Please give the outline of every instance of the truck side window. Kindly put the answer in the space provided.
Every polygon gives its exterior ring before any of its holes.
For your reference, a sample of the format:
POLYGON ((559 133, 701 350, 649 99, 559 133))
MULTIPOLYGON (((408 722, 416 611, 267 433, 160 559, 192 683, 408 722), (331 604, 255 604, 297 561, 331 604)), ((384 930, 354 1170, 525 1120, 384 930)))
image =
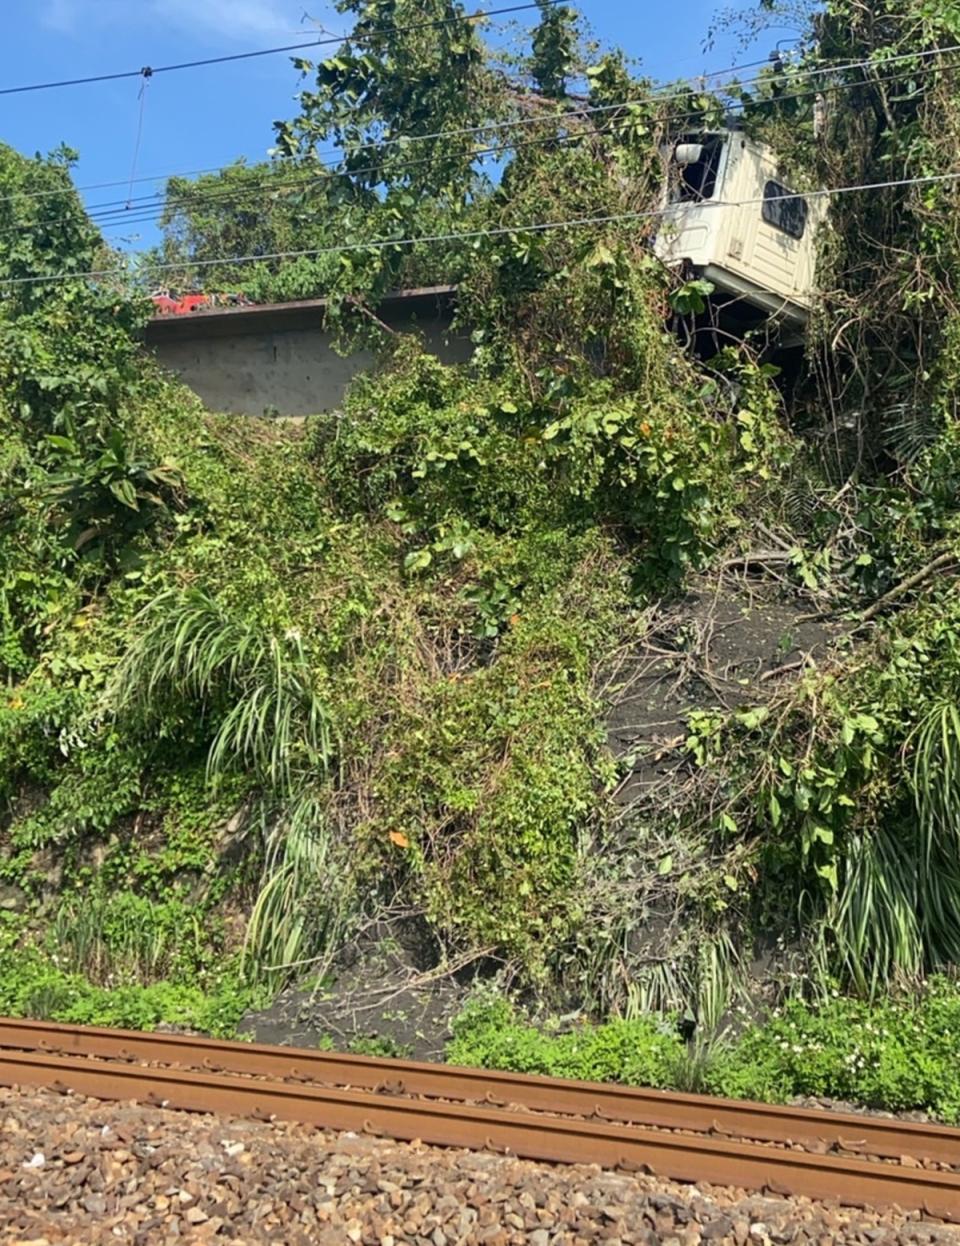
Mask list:
POLYGON ((791 237, 798 240, 802 238, 805 230, 809 205, 803 197, 796 195, 780 183, 770 180, 765 183, 762 208, 762 217, 765 222, 779 229, 791 237))

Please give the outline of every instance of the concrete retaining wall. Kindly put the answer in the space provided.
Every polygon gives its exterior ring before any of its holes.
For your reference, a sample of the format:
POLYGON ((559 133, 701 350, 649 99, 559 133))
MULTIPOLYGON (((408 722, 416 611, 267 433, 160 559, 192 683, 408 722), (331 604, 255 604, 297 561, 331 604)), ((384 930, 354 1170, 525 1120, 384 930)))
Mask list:
MULTIPOLYGON (((374 355, 365 351, 344 357, 333 351, 331 334, 324 328, 325 301, 313 301, 265 306, 219 308, 177 316, 157 317, 148 324, 145 342, 163 365, 184 380, 210 410, 241 415, 303 416, 339 407, 351 379, 375 363, 374 355)), ((453 290, 447 287, 399 293, 386 299, 377 313, 395 331, 421 333, 427 349, 448 363, 468 360, 472 350, 468 337, 452 335, 453 290)))

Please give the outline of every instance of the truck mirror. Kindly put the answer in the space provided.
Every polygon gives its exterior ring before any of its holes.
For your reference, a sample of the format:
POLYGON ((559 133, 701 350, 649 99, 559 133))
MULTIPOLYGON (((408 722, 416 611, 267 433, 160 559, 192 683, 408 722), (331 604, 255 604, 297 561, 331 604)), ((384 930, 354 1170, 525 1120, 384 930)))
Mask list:
POLYGON ((674 162, 681 166, 688 166, 700 162, 703 156, 703 145, 696 143, 682 143, 677 145, 674 154, 674 162))

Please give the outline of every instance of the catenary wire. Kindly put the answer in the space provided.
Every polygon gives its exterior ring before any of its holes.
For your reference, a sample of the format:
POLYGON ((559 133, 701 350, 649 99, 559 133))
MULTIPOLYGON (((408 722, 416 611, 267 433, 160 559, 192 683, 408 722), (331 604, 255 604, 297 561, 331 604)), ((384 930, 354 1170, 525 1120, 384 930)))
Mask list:
MULTIPOLYGON (((106 233, 125 233, 130 227, 159 220, 169 205, 167 196, 158 194, 129 201, 135 206, 128 209, 122 199, 92 206, 85 215, 106 233), (125 205, 113 209, 112 203, 125 205)), ((187 192, 188 205, 220 206, 274 189, 268 181, 253 185, 187 192)), ((554 143, 571 143, 617 133, 632 126, 632 119, 619 123, 613 123, 596 131, 523 140, 509 144, 510 150, 554 143)), ((316 186, 322 176, 360 176, 378 171, 379 165, 356 169, 345 169, 334 166, 323 166, 306 178, 296 178, 277 186, 276 190, 285 191, 316 186)), ((873 80, 867 84, 858 82, 829 84, 812 91, 788 93, 756 103, 783 103, 791 100, 811 98, 818 94, 900 81, 906 76, 902 73, 873 80)), ((618 104, 580 109, 523 120, 547 123, 571 122, 596 113, 622 109, 635 101, 625 101, 618 104)), ((507 147, 506 143, 478 149, 473 155, 478 161, 501 154, 507 147)), ((394 172, 430 164, 431 157, 426 157, 393 165, 394 172)), ((682 121, 698 116, 696 111, 662 117, 663 125, 682 121)), ((76 214, 43 224, 47 227, 75 223, 79 218, 76 214)), ((1 237, 31 228, 21 226, 0 233, 1 237)), ((746 108, 745 100, 728 105, 728 110, 746 108)), ((261 206, 269 211, 275 204, 268 202, 261 206)))
MULTIPOLYGON (((101 227, 102 232, 125 232, 132 226, 157 221, 169 207, 166 192, 125 201, 121 200, 107 201, 86 210, 85 216, 101 227)), ((217 206, 275 189, 268 179, 257 184, 240 187, 187 191, 190 203, 217 206)), ((782 103, 793 100, 811 98, 821 94, 900 81, 916 72, 912 70, 867 82, 850 82, 827 84, 810 91, 787 93, 754 103, 782 103)), ((570 122, 601 113, 622 109, 638 102, 633 99, 609 105, 572 109, 560 114, 550 114, 503 124, 555 123, 570 122)), ((378 165, 353 170, 326 164, 307 177, 293 179, 275 187, 279 192, 315 186, 322 176, 360 176, 378 171, 378 165)), ((567 143, 616 133, 631 127, 632 119, 618 124, 614 123, 592 132, 540 138, 510 143, 510 149, 563 142, 567 143)), ((504 143, 478 149, 473 155, 478 161, 502 153, 509 146, 504 143)), ((430 156, 393 165, 394 172, 430 164, 430 156)), ((665 125, 690 119, 700 113, 692 112, 669 115, 659 120, 665 125)), ((43 222, 46 227, 76 223, 79 215, 43 222)), ((741 100, 727 104, 727 111, 745 108, 748 102, 741 100)), ((26 225, 0 232, 0 237, 28 230, 30 226, 26 225)), ((442 131, 434 135, 410 136, 410 140, 447 137, 442 131)), ((924 72, 932 72, 940 66, 929 66, 924 72)), ((479 132, 482 127, 470 128, 469 133, 479 132)), ((504 128, 494 123, 486 129, 504 128)), ((272 204, 266 203, 263 208, 270 209, 272 204)))
POLYGON ((525 3, 484 12, 480 11, 451 18, 432 20, 400 26, 386 27, 347 37, 337 36, 304 42, 153 67, 147 66, 134 70, 4 88, 0 88, 0 96, 93 84, 143 76, 148 70, 151 75, 248 60, 287 52, 307 50, 314 47, 364 41, 384 35, 405 33, 486 19, 490 17, 559 4, 563 0, 538 0, 538 3, 525 3))
MULTIPOLYGON (((157 175, 144 175, 133 180, 135 184, 162 181, 177 177, 186 178, 221 172, 223 165, 187 170, 172 171, 157 175)), ((768 64, 768 59, 759 60, 708 72, 688 80, 691 89, 696 89, 697 85, 732 72, 768 64)), ((475 126, 463 130, 447 130, 423 135, 401 136, 383 142, 380 146, 408 141, 423 141, 434 138, 449 137, 475 132, 475 126)), ((128 185, 128 179, 124 178, 74 187, 77 193, 113 188, 128 185)), ((60 189, 31 192, 19 192, 17 196, 0 196, 0 203, 13 198, 41 198, 54 196, 63 193, 60 189)), ((531 123, 546 117, 490 124, 503 127, 531 123)), ((602 107, 608 109, 625 106, 631 103, 644 103, 644 97, 635 97, 630 100, 602 107)), ((323 156, 338 154, 336 148, 317 154, 323 156)), ((659 100, 660 96, 650 95, 649 101, 659 100)))
POLYGON ((144 71, 138 98, 138 117, 135 142, 128 188, 127 208, 132 202, 132 191, 141 147, 146 99, 146 95, 151 75, 144 71))
MULTIPOLYGON (((660 94, 654 93, 604 105, 585 105, 570 109, 562 113, 546 114, 468 127, 458 127, 424 134, 398 135, 375 144, 362 144, 356 151, 375 146, 379 149, 408 143, 467 136, 540 123, 611 111, 632 105, 667 102, 684 98, 701 84, 710 79, 743 69, 768 64, 767 59, 715 71, 690 80, 688 87, 681 92, 660 94)), ((162 181, 177 177, 188 177, 220 172, 223 166, 212 167, 147 176, 136 179, 137 183, 162 181)), ((0 203, 15 197, 25 199, 48 197, 64 193, 60 190, 44 190, 0 197, 0 203)), ((78 193, 127 185, 128 178, 76 187, 78 193)), ((338 155, 337 148, 318 153, 318 157, 338 155)), ((101 205, 92 205, 91 210, 125 201, 113 200, 101 205)), ((753 85, 763 80, 759 77, 743 82, 743 86, 753 85)), ((140 198, 157 198, 154 194, 140 198)))
MULTIPOLYGON (((637 104, 669 102, 674 99, 681 99, 710 79, 761 65, 770 64, 768 60, 745 63, 710 72, 687 80, 689 85, 681 92, 669 93, 656 93, 633 97, 607 105, 589 105, 548 116, 521 118, 503 122, 492 122, 481 126, 457 128, 420 135, 400 135, 375 144, 379 148, 406 143, 427 141, 432 139, 457 137, 549 121, 561 121, 568 118, 615 110, 637 104)), ((940 48, 921 50, 885 58, 881 61, 874 58, 843 61, 795 71, 806 78, 858 68, 886 67, 892 64, 960 52, 960 44, 940 48)), ((221 166, 138 178, 137 182, 153 182, 174 177, 187 177, 219 172, 221 166)), ((127 179, 76 187, 77 192, 109 188, 127 184, 127 179)), ((39 198, 58 194, 63 192, 50 190, 35 192, 20 192, 17 198, 39 198)), ((760 75, 736 84, 741 89, 768 81, 760 75)), ((866 84, 835 84, 834 89, 842 89, 866 84)), ((874 84, 897 80, 896 76, 882 79, 873 79, 874 84)), ((793 94, 782 98, 802 98, 803 94, 793 94)), ((335 155, 337 151, 332 150, 319 155, 335 155)), ((0 203, 14 197, 0 197, 0 203)), ((94 206, 108 206, 117 200, 94 206)), ((158 196, 145 196, 141 198, 155 198, 158 196)))
MULTIPOLYGON (((363 242, 257 255, 229 256, 191 262, 190 267, 197 268, 310 257, 326 254, 343 254, 405 246, 476 240, 483 238, 539 233, 564 229, 674 216, 677 209, 672 207, 651 210, 572 218, 564 220, 515 224, 469 231, 394 239, 384 238, 363 242)), ((940 184, 960 181, 960 170, 950 173, 851 185, 826 189, 736 200, 707 200, 697 205, 704 210, 753 206, 776 201, 827 198, 854 193, 920 185, 940 184)), ((71 273, 25 276, 0 280, 0 289, 32 284, 57 284, 68 281, 130 276, 128 269, 114 268, 71 273)), ((182 269, 183 263, 146 264, 145 272, 158 272, 182 269)))

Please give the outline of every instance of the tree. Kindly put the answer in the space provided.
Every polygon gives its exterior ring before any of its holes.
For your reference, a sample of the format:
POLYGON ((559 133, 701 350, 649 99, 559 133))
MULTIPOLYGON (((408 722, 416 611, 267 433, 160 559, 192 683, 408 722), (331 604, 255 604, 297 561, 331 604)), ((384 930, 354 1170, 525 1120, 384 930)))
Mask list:
POLYGON ((532 37, 531 76, 541 94, 547 99, 562 99, 566 95, 567 80, 575 61, 578 40, 575 13, 569 7, 549 5, 542 0, 538 0, 541 10, 541 20, 532 37))
POLYGON ((201 288, 212 292, 241 291, 259 303, 309 297, 325 294, 334 283, 338 265, 334 254, 280 261, 268 258, 257 264, 256 258, 320 249, 335 241, 334 220, 319 177, 286 160, 250 165, 240 161, 198 179, 174 178, 168 180, 163 214, 160 221, 165 236, 156 258, 164 263, 163 285, 177 289, 201 288), (232 257, 254 257, 253 263, 231 264, 232 257))
POLYGON ((476 25, 458 0, 340 0, 338 11, 356 14, 355 27, 336 54, 316 66, 301 58, 294 62, 304 74, 316 73, 316 88, 300 93, 301 114, 291 122, 276 123, 278 146, 283 154, 309 165, 318 160, 318 148, 332 144, 341 155, 342 173, 328 182, 334 203, 344 199, 370 207, 381 194, 404 216, 419 198, 429 197, 462 207, 472 190, 477 147, 483 146, 483 128, 502 107, 498 86, 489 71, 476 25))
POLYGON ((770 142, 782 159, 808 186, 873 188, 835 196, 829 204, 829 244, 821 247, 818 280, 824 294, 822 311, 811 337, 815 360, 814 417, 823 428, 822 411, 831 411, 831 442, 824 447, 836 472, 896 473, 932 443, 954 415, 955 370, 960 362, 960 232, 957 209, 957 182, 950 177, 960 139, 960 80, 955 55, 943 50, 957 43, 960 21, 953 0, 887 0, 866 6, 857 0, 830 0, 820 10, 787 0, 763 5, 746 30, 805 18, 793 58, 778 71, 762 73, 760 84, 739 93, 747 125, 770 142))
POLYGON ((3 543, 5 518, 13 532, 23 512, 42 522, 69 560, 81 553, 97 574, 153 521, 179 483, 176 472, 166 470, 145 452, 131 401, 142 392, 142 367, 138 339, 146 306, 128 291, 120 277, 86 278, 87 272, 109 272, 118 265, 84 210, 68 174, 75 155, 64 147, 46 157, 25 158, 7 147, 0 147, 0 394, 0 426, 7 453, 0 479, 9 504, 9 514, 0 517, 0 547, 3 543))
MULTIPOLYGON (((458 0, 340 0, 338 11, 356 15, 355 27, 336 54, 316 66, 301 58, 294 62, 305 75, 315 74, 315 87, 300 93, 301 112, 293 121, 276 123, 278 148, 309 175, 313 172, 328 215, 336 217, 339 237, 353 243, 417 235, 425 207, 434 219, 453 220, 463 215, 486 188, 476 169, 476 150, 484 145, 484 128, 500 107, 497 85, 488 69, 475 21, 469 20, 458 0), (319 150, 332 146, 340 158, 335 171, 320 167, 319 150)), ((397 284, 405 262, 404 247, 374 247, 368 252, 342 258, 340 287, 345 294, 368 292, 375 298, 397 284)))
POLYGON ((101 237, 90 221, 73 186, 69 172, 77 157, 73 151, 63 145, 45 158, 39 155, 29 159, 0 143, 0 282, 20 283, 0 286, 0 313, 12 315, 47 301, 51 297, 71 299, 81 287, 26 279, 41 278, 93 269, 105 255, 101 237))

